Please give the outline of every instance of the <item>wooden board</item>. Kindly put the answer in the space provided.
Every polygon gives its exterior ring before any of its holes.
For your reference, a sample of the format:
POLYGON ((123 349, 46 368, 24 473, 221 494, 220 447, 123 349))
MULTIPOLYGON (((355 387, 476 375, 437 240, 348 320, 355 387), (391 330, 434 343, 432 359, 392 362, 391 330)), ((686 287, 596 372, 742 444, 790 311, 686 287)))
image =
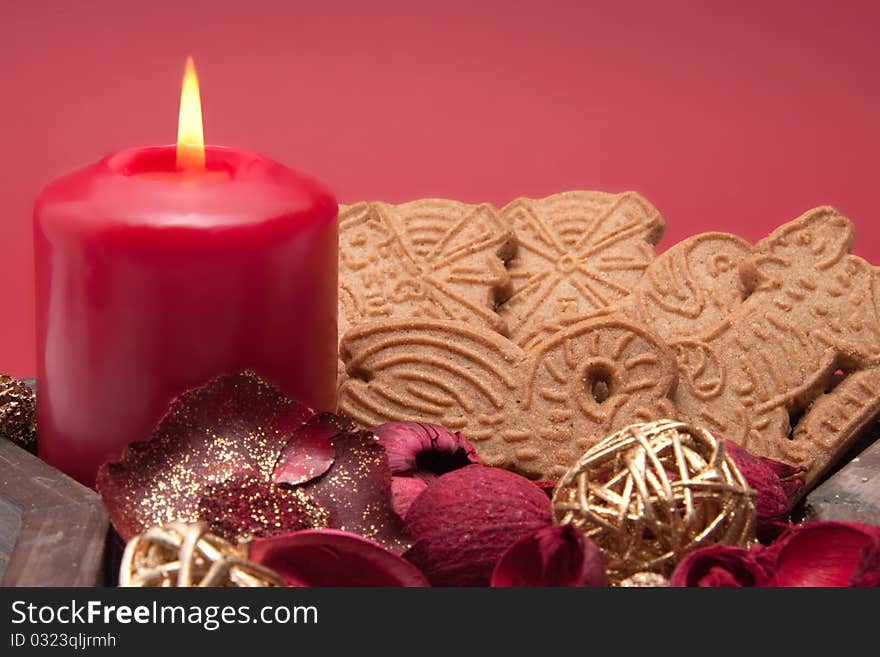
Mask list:
POLYGON ((99 495, 8 441, 0 438, 0 586, 95 586, 104 584, 104 563, 108 531, 108 522, 99 495))
POLYGON ((880 525, 880 439, 864 450, 815 489, 808 494, 804 508, 806 519, 813 520, 853 521, 873 525, 880 525))

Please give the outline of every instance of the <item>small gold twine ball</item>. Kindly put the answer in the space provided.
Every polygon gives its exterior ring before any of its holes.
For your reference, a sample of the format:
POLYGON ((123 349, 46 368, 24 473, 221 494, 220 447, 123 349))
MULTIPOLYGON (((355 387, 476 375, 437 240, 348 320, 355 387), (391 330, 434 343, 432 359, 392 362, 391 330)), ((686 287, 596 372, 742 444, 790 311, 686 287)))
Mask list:
POLYGON ((282 580, 273 570, 247 560, 248 546, 245 542, 235 545, 209 532, 207 523, 175 522, 153 527, 129 541, 123 554, 119 577, 119 587, 264 587, 285 586, 282 580))
POLYGON ((649 572, 639 572, 620 581, 617 586, 624 588, 644 588, 667 587, 669 584, 668 579, 659 573, 649 572))
POLYGON ((652 572, 668 576, 682 557, 694 549, 712 544, 747 546, 754 540, 755 514, 754 495, 735 463, 727 454, 723 443, 706 430, 672 420, 630 425, 599 443, 585 453, 557 484, 553 499, 554 520, 561 524, 570 523, 596 543, 605 556, 609 579, 614 584, 640 572, 652 572))
POLYGON ((8 439, 22 448, 34 453, 36 452, 36 402, 34 392, 22 381, 9 376, 0 374, 0 437, 8 439))

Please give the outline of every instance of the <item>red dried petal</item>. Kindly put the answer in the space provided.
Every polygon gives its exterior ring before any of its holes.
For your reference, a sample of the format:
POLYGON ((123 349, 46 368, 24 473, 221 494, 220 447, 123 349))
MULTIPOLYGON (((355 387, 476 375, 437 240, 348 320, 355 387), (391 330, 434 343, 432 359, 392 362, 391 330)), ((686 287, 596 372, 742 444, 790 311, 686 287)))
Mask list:
POLYGON ((763 539, 765 534, 774 535, 774 522, 787 516, 798 499, 805 482, 803 475, 806 469, 788 465, 772 459, 755 456, 733 441, 725 441, 727 452, 735 462, 749 485, 757 494, 755 501, 758 531, 763 539))
POLYGON ((507 549, 496 564, 491 577, 491 587, 561 587, 606 586, 607 582, 603 556, 595 544, 570 525, 544 527, 530 534, 507 549))
POLYGON ((428 484, 420 478, 410 477, 395 477, 392 477, 391 489, 392 499, 392 505, 395 511, 401 518, 405 517, 413 501, 427 488, 428 484))
POLYGON ((703 587, 724 586, 747 587, 766 586, 770 576, 759 563, 755 561, 749 551, 743 548, 721 545, 713 545, 695 551, 686 556, 677 566, 670 579, 670 586, 681 587, 703 587))
POLYGON ((173 402, 148 442, 131 443, 118 462, 105 463, 98 472, 96 487, 102 497, 114 527, 126 540, 154 525, 176 520, 192 521, 198 518, 198 503, 211 486, 241 476, 269 479, 281 450, 297 427, 312 415, 313 411, 291 400, 252 372, 216 378, 204 386, 184 393, 173 402))
POLYGON ((416 542, 405 555, 422 570, 434 585, 484 586, 488 584, 495 564, 508 547, 537 529, 550 524, 551 512, 550 501, 541 489, 528 480, 511 472, 479 465, 471 465, 439 477, 413 502, 406 517, 407 525, 416 542))
POLYGON ((420 587, 429 585, 424 576, 409 562, 376 543, 350 533, 334 530, 305 530, 282 536, 253 540, 249 557, 254 561, 275 570, 289 586, 322 586, 351 587, 358 586, 387 587, 391 586, 420 587))
POLYGON ((880 586, 880 535, 872 536, 869 542, 861 551, 859 557, 859 561, 850 578, 849 585, 859 587, 876 587, 880 586))
POLYGON ((302 529, 326 526, 326 514, 319 509, 301 492, 281 489, 267 481, 253 477, 241 477, 209 487, 199 504, 198 511, 199 519, 208 522, 213 533, 235 542, 254 536, 263 537, 285 534, 302 529))
POLYGON ((463 435, 434 424, 415 422, 389 422, 371 429, 387 452, 392 475, 416 477, 428 482, 448 472, 473 464, 479 464, 480 461, 473 447, 463 435))
POLYGON ((706 575, 700 579, 697 586, 702 587, 714 588, 721 587, 743 587, 744 585, 730 572, 718 566, 712 566, 706 575))
POLYGON ((764 552, 764 560, 773 563, 773 576, 772 585, 782 587, 842 587, 848 585, 862 562, 862 554, 880 534, 880 528, 854 523, 826 521, 808 523, 794 528, 779 541, 764 552))
POLYGON ((553 494, 556 486, 555 482, 549 481, 535 481, 535 485, 539 488, 552 500, 553 494))
POLYGON ((765 519, 759 520, 756 533, 759 541, 764 545, 771 545, 790 530, 793 525, 788 521, 769 519, 765 519))
MULTIPOLYGON (((284 447, 278 459, 273 475, 273 481, 277 484, 297 485, 305 483, 325 473, 334 462, 335 452, 331 440, 332 424, 328 422, 308 423, 298 429, 284 447)), ((338 424, 340 428, 336 432, 354 430, 354 424, 340 418, 338 424)))
POLYGON ((305 494, 314 505, 326 512, 327 526, 358 534, 375 541, 396 553, 401 553, 410 547, 403 522, 392 507, 391 476, 386 453, 376 437, 370 431, 349 431, 354 425, 347 419, 328 413, 322 413, 311 418, 299 431, 318 432, 328 436, 336 455, 334 462, 324 474, 294 489, 305 494))

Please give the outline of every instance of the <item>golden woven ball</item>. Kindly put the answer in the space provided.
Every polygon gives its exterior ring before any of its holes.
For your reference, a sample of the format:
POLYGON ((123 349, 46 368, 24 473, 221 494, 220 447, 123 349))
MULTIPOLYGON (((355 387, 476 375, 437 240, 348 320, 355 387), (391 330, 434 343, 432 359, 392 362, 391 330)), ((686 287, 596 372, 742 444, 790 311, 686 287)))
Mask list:
POLYGON ((646 588, 667 587, 669 584, 668 579, 659 573, 649 572, 639 572, 620 581, 617 586, 624 588, 646 588))
POLYGON ((208 532, 208 524, 199 522, 195 523, 176 522, 153 527, 129 541, 123 555, 119 577, 119 587, 264 587, 285 586, 282 580, 273 570, 247 560, 248 548, 246 543, 234 544, 208 532))
POLYGON ((630 425, 599 443, 585 453, 557 484, 553 499, 554 520, 558 523, 570 523, 595 542, 604 554, 610 582, 618 583, 639 572, 653 572, 668 576, 683 556, 695 549, 712 544, 747 546, 754 540, 755 515, 754 494, 733 460, 727 454, 723 443, 706 430, 672 420, 630 425))

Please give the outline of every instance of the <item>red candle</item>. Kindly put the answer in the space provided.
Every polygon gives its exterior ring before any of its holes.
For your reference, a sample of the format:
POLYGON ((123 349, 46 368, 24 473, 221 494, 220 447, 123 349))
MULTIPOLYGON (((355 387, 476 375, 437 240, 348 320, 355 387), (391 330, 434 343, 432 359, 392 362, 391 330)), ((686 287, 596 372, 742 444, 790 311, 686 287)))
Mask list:
MULTIPOLYGON (((128 442, 146 439, 173 397, 218 375, 252 368, 292 397, 320 410, 334 410, 336 385, 337 205, 331 193, 307 177, 256 154, 186 142, 180 138, 177 146, 122 151, 49 184, 37 200, 34 219, 37 287, 38 395, 39 453, 44 460, 91 486, 99 465, 118 456, 128 442)), ((182 99, 180 136, 194 133, 184 127, 187 89, 182 99)))

